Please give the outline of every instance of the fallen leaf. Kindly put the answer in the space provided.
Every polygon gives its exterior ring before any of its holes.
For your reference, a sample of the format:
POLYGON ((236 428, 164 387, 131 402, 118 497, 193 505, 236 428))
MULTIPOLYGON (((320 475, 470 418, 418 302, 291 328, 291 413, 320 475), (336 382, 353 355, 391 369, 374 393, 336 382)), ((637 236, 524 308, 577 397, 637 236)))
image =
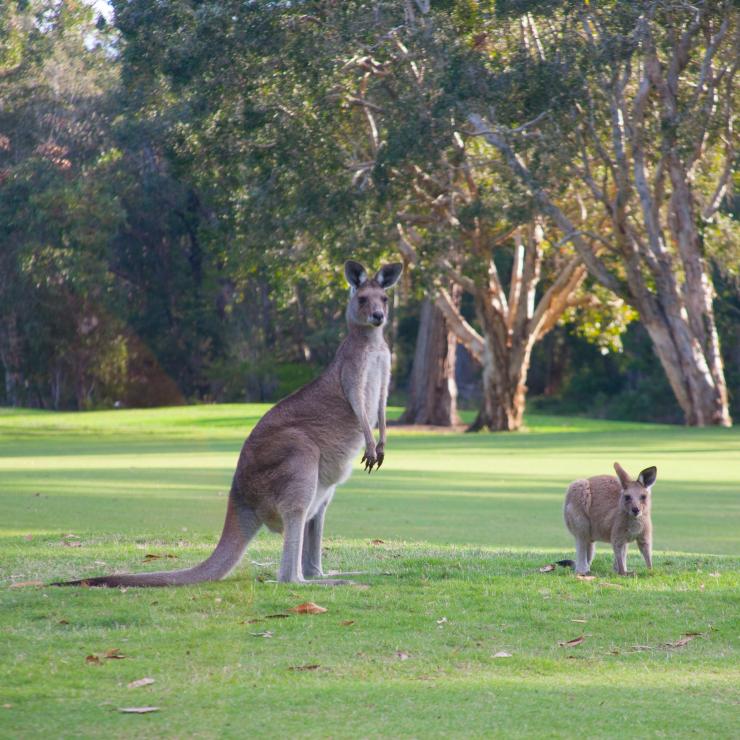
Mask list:
POLYGON ((126 713, 141 714, 154 712, 159 711, 159 707, 151 706, 145 707, 132 707, 118 708, 118 711, 122 713, 126 713))
POLYGON ((166 558, 167 559, 178 559, 179 556, 170 553, 164 554, 147 553, 144 557, 143 562, 149 562, 153 560, 166 558))
POLYGON ((564 647, 573 647, 582 644, 585 640, 585 635, 580 635, 580 636, 567 641, 562 641, 558 643, 559 646, 564 647))
POLYGON ((585 581, 589 581, 596 580, 596 576, 591 575, 587 575, 577 574, 576 577, 578 580, 585 581))
POLYGON ((3 703, 3 708, 8 709, 12 708, 13 705, 9 703, 5 703, 4 705, 3 703))
POLYGON ((242 624, 253 624, 258 623, 264 621, 264 619, 260 618, 255 618, 244 621, 239 622, 242 624))
POLYGON ((341 626, 350 626, 354 624, 355 622, 355 620, 345 620, 341 622, 341 626))
POLYGON ((648 645, 633 645, 631 650, 638 652, 648 651, 653 649, 653 647, 648 645))
POLYGON ((683 647, 689 643, 690 641, 694 639, 694 635, 688 634, 674 642, 665 643, 667 646, 673 648, 678 648, 683 647))
POLYGON ((504 651, 499 651, 492 656, 495 658, 505 658, 512 657, 512 654, 504 651))
POLYGON ((307 664, 309 665, 296 666, 292 666, 287 670, 296 671, 311 671, 316 670, 321 666, 318 664, 307 664))
POLYGON ((91 654, 86 656, 85 661, 87 664, 100 665, 101 663, 100 657, 94 654, 91 654))
POLYGON ((68 625, 69 623, 69 621, 65 619, 62 619, 58 621, 58 624, 63 625, 68 625))
POLYGON ((719 578, 721 574, 718 572, 713 572, 708 574, 710 577, 719 578))
POLYGON ((33 539, 33 535, 29 534, 25 535, 24 535, 23 539, 27 541, 31 541, 33 539))
POLYGON ((439 625, 441 625, 448 622, 447 618, 445 617, 443 617, 439 619, 438 618, 437 623, 439 625))
POLYGON ((80 537, 74 534, 70 533, 63 536, 63 539, 75 539, 79 540, 81 538, 80 537))
POLYGON ((305 602, 290 609, 291 612, 301 614, 318 614, 327 612, 327 609, 318 605, 313 602, 305 602))
POLYGON ((702 632, 692 631, 690 631, 683 634, 686 636, 690 636, 692 637, 704 635, 703 634, 702 632))
POLYGON ((623 586, 619 584, 615 583, 602 581, 597 584, 599 587, 603 587, 617 589, 623 589, 623 586))
POLYGON ((18 588, 39 586, 43 586, 45 584, 41 581, 37 580, 30 580, 32 581, 17 582, 10 584, 10 588, 18 588))
POLYGON ((402 661, 408 660, 411 656, 405 652, 401 651, 397 651, 395 654, 398 659, 402 661))
POLYGON ((257 637, 266 638, 268 639, 273 637, 273 632, 268 630, 267 631, 263 631, 254 633, 249 633, 253 636, 257 637))
POLYGON ((127 688, 137 688, 142 687, 153 684, 156 681, 152 678, 148 677, 146 677, 133 681, 127 684, 127 688))
POLYGON ((78 548, 82 547, 82 543, 78 541, 70 541, 67 540, 63 541, 63 546, 68 547, 73 547, 78 548))
POLYGON ((587 620, 585 619, 572 619, 569 621, 576 623, 587 623, 587 620))
POLYGON ((381 539, 375 539, 371 540, 370 544, 375 545, 386 544, 384 543, 386 542, 381 539))
POLYGON ((222 603, 222 598, 220 597, 216 597, 214 600, 215 603, 222 603))
POLYGON ((551 563, 543 566, 539 568, 539 572, 543 573, 550 572, 554 571, 556 569, 556 565, 551 563))
POLYGON ((127 657, 122 654, 119 648, 112 648, 107 650, 104 657, 107 659, 123 659, 127 657))
POLYGON ((289 614, 281 613, 275 613, 277 614, 266 615, 265 619, 278 619, 289 618, 290 616, 289 614))

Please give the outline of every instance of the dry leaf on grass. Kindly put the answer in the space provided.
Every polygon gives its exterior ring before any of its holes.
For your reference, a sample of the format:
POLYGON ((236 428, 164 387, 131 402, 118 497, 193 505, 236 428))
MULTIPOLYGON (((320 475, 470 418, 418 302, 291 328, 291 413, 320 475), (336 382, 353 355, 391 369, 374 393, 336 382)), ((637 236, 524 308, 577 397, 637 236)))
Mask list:
POLYGON ((585 619, 572 619, 569 621, 576 623, 587 623, 587 620, 585 619))
POLYGON ((683 647, 693 640, 696 635, 688 634, 674 642, 666 643, 666 646, 673 648, 679 648, 683 647))
POLYGON ((385 543, 386 542, 381 539, 374 539, 372 540, 371 540, 370 544, 374 545, 378 545, 385 544, 385 543))
POLYGON ((137 688, 147 686, 152 684, 156 681, 152 678, 148 677, 146 677, 133 681, 127 684, 127 688, 137 688))
POLYGON ((65 619, 62 619, 58 621, 58 624, 63 625, 69 625, 69 621, 65 619))
POLYGON ((163 554, 147 553, 144 557, 143 562, 149 562, 153 560, 160 559, 178 559, 179 556, 169 553, 163 554))
POLYGON ((600 587, 610 588, 617 589, 623 589, 623 586, 619 584, 615 583, 602 581, 597 584, 600 587))
POLYGON ((289 618, 290 616, 289 614, 281 613, 278 613, 274 614, 266 615, 265 619, 278 619, 289 618))
POLYGON ((72 539, 77 540, 81 539, 80 538, 80 537, 72 533, 70 533, 63 536, 63 539, 68 540, 72 539))
POLYGON ((552 563, 550 563, 539 568, 539 572, 544 573, 555 571, 556 567, 556 565, 552 563))
POLYGON ((345 620, 341 622, 341 626, 350 626, 354 624, 355 622, 355 620, 345 620))
POLYGON ((290 609, 289 611, 299 614, 318 614, 327 612, 327 609, 318 605, 313 602, 304 602, 290 609))
POLYGON ((257 637, 265 638, 268 639, 273 637, 273 632, 268 630, 265 630, 267 631, 263 631, 254 633, 248 633, 251 635, 257 637))
POLYGON ((307 664, 309 665, 293 666, 289 667, 288 670, 295 671, 311 671, 316 670, 320 668, 320 664, 307 664))
POLYGON ((586 639, 584 635, 581 635, 577 637, 567 641, 561 641, 557 644, 562 647, 573 647, 582 644, 586 639))
POLYGON ((88 664, 97 665, 101 665, 101 662, 100 657, 94 654, 91 654, 86 656, 85 661, 88 664))
POLYGON ((68 541, 66 540, 62 542, 63 546, 68 547, 78 548, 82 547, 82 543, 78 541, 68 541))
POLYGON ((395 654, 398 659, 402 661, 408 660, 411 656, 407 653, 402 651, 397 651, 395 654))
POLYGON ((512 654, 504 651, 499 651, 492 656, 495 658, 505 658, 512 657, 512 654))
POLYGON ((33 535, 29 534, 23 536, 23 539, 27 541, 31 541, 33 539, 33 535))
POLYGON ((32 581, 17 582, 10 584, 10 588, 16 588, 31 587, 42 586, 45 584, 41 581, 37 580, 30 580, 32 581))
POLYGON ((118 708, 118 711, 122 713, 141 714, 149 713, 159 711, 159 707, 151 706, 145 707, 132 707, 118 708))
POLYGON ((104 656, 107 659, 124 659, 128 656, 122 654, 119 648, 112 648, 107 650, 104 656))
POLYGON ((577 574, 576 577, 578 580, 585 581, 589 581, 596 580, 596 576, 586 574, 586 575, 581 574, 577 574))

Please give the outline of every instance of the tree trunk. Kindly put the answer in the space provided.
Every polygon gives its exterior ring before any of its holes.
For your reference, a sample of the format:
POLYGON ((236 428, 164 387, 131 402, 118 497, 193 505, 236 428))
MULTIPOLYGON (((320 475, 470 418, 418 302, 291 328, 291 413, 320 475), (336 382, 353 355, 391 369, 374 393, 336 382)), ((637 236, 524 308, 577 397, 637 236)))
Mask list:
POLYGON ((515 431, 521 428, 526 401, 527 386, 526 381, 530 363, 533 343, 529 336, 522 343, 512 344, 502 340, 501 326, 486 327, 483 360, 482 388, 483 396, 481 407, 475 420, 467 431, 478 431, 485 428, 491 431, 515 431))
POLYGON ((400 421, 407 424, 424 424, 442 426, 452 426, 460 423, 457 411, 457 390, 454 374, 457 339, 451 332, 441 311, 431 300, 425 299, 422 305, 420 323, 411 375, 407 405, 400 421))
POLYGON ((5 375, 5 395, 7 404, 14 407, 22 405, 24 385, 24 380, 21 365, 21 346, 17 323, 17 315, 13 312, 9 312, 2 320, 0 327, 0 360, 3 364, 5 375))

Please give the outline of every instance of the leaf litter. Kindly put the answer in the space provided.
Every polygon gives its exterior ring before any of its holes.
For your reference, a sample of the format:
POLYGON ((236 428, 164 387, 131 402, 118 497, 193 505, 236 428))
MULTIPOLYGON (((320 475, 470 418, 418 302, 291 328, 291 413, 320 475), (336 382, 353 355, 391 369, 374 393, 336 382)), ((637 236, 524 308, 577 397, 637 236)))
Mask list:
POLYGON ((304 602, 290 609, 289 611, 298 614, 319 614, 327 612, 327 609, 313 602, 304 602))

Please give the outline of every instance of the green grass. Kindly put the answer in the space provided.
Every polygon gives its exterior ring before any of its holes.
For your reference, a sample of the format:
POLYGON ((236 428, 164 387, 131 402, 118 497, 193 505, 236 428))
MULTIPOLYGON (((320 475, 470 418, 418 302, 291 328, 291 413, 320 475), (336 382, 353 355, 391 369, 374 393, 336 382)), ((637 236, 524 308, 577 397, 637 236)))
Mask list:
POLYGON ((488 435, 412 433, 391 429, 384 469, 370 477, 359 472, 338 492, 327 517, 326 564, 330 569, 372 571, 356 579, 370 588, 297 587, 272 583, 281 539, 264 532, 254 541, 243 566, 225 582, 165 590, 9 588, 14 582, 189 565, 207 555, 220 531, 230 478, 243 437, 267 407, 238 405, 72 414, 0 410, 0 737, 230 737, 299 735, 310 737, 569 737, 580 733, 600 737, 736 737, 740 678, 738 662, 740 433, 735 430, 685 428, 532 416, 524 433, 488 435), (578 581, 570 572, 538 573, 540 565, 572 554, 572 542, 560 518, 565 487, 572 478, 610 471, 614 459, 633 472, 655 463, 659 477, 654 491, 655 571, 647 574, 634 547, 629 557, 636 578, 613 577, 608 545, 597 546, 594 581, 578 581), (329 609, 323 615, 268 618, 308 599, 329 609), (88 665, 84 658, 117 647, 127 658, 88 665), (142 716, 120 714, 117 707, 156 705, 161 711, 142 716), (128 682, 146 676, 156 679, 150 687, 128 689, 128 682), (682 647, 669 647, 688 632, 700 633, 682 647), (571 649, 557 644, 581 635, 585 642, 571 649), (146 553, 177 556, 143 564, 146 553))

